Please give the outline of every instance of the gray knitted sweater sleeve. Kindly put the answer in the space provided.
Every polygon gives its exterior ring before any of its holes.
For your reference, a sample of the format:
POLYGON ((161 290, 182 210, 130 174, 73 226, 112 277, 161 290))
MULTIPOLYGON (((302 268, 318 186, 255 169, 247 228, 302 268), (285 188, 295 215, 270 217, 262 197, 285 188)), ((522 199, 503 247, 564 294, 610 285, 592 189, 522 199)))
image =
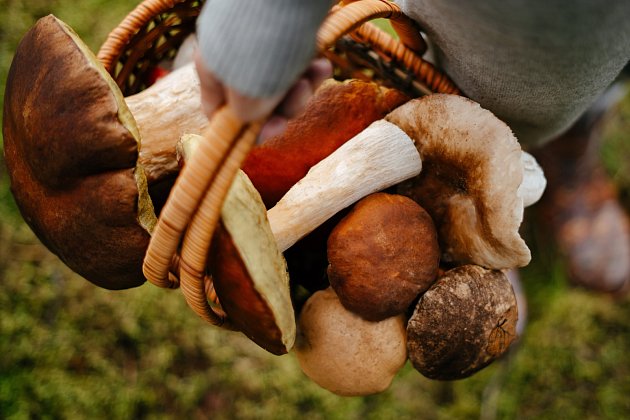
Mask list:
POLYGON ((198 20, 197 31, 201 56, 206 66, 224 83, 242 93, 252 97, 267 97, 287 89, 306 67, 313 56, 315 48, 315 34, 331 5, 331 0, 208 0, 198 20))
POLYGON ((435 45, 440 64, 466 95, 494 113, 512 128, 520 142, 527 146, 540 144, 559 134, 572 124, 616 77, 630 58, 630 0, 495 0, 473 1, 449 0, 398 0, 404 11, 422 25, 435 45))

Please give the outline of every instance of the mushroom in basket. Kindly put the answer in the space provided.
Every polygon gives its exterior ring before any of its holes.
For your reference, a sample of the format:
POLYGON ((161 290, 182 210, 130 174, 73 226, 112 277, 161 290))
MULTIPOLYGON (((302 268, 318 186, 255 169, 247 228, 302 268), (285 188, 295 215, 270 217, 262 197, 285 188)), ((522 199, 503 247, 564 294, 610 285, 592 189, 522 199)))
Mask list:
POLYGON ((4 150, 13 194, 25 220, 46 246, 54 252, 72 269, 96 285, 110 289, 128 288, 143 284, 142 261, 156 217, 148 191, 176 175, 175 143, 184 132, 199 132, 208 123, 200 108, 200 101, 192 66, 180 69, 138 95, 124 98, 114 82, 87 47, 67 25, 51 15, 39 20, 19 44, 9 72, 4 99, 4 150))

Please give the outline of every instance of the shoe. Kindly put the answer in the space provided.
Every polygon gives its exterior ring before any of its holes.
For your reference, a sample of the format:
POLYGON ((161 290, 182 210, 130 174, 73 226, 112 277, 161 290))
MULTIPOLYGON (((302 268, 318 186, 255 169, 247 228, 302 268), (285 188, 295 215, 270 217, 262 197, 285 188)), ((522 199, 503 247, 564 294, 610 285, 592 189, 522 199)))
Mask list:
POLYGON ((553 235, 559 251, 566 264, 569 279, 573 284, 597 291, 615 294, 625 293, 630 287, 630 223, 628 217, 619 202, 616 188, 606 174, 597 157, 605 113, 599 104, 577 121, 569 131, 534 153, 544 170, 548 182, 546 190, 537 208, 541 223, 547 227, 553 235))

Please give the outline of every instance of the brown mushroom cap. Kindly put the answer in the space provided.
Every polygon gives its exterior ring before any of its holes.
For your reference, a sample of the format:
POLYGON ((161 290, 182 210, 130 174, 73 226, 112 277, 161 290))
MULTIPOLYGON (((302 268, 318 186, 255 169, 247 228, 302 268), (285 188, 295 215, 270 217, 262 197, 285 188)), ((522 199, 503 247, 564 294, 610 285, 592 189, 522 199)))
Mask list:
POLYGON ((312 295, 302 309, 298 323, 298 336, 295 349, 298 360, 304 373, 320 386, 339 395, 349 396, 366 395, 381 392, 388 388, 395 375, 406 362, 405 333, 405 319, 402 315, 377 322, 369 322, 343 308, 332 288, 328 288, 312 295))
POLYGON ((221 304, 232 324, 260 346, 274 354, 285 354, 293 347, 296 328, 294 314, 289 291, 289 279, 285 261, 278 248, 266 217, 266 211, 260 196, 245 174, 241 170, 233 183, 222 207, 221 220, 215 235, 210 267, 211 266, 214 285, 221 304))
POLYGON ((423 163, 423 169, 419 176, 400 185, 398 192, 414 199, 429 212, 436 224, 444 260, 460 264, 473 263, 490 268, 501 269, 528 265, 531 258, 530 251, 518 232, 523 216, 523 201, 518 192, 523 176, 520 146, 508 126, 474 102, 456 95, 435 94, 408 102, 391 113, 385 118, 400 127, 415 141, 423 163))
POLYGON ((415 368, 425 376, 432 379, 449 380, 465 378, 480 370, 505 353, 516 337, 516 325, 518 317, 516 299, 508 279, 502 271, 485 269, 475 265, 466 265, 448 271, 422 296, 407 326, 407 346, 410 360, 415 368))
POLYGON ((375 193, 359 201, 350 212, 334 229, 328 239, 329 281, 344 307, 369 321, 377 321, 406 312, 418 295, 428 289, 436 278, 439 264, 439 251, 434 224, 427 212, 412 200, 404 196, 381 193, 375 193))
POLYGON ((111 289, 134 287, 144 282, 141 266, 155 217, 142 168, 137 166, 139 137, 135 122, 114 82, 87 47, 67 25, 51 15, 39 20, 24 37, 18 47, 9 72, 4 100, 3 129, 5 158, 11 180, 11 190, 26 221, 43 243, 71 268, 96 285, 111 289))
POLYGON ((242 167, 260 193, 266 205, 271 209, 292 186, 305 176, 309 169, 333 152, 368 126, 408 100, 407 96, 397 90, 380 86, 376 83, 357 80, 338 81, 329 79, 319 87, 301 114, 289 121, 285 131, 257 146, 250 152, 242 167))

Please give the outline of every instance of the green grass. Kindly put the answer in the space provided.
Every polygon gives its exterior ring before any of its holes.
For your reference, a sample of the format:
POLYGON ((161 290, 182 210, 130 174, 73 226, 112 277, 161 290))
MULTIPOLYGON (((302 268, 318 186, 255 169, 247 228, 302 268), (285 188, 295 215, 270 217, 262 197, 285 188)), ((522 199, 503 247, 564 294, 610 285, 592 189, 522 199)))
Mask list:
MULTIPOLYGON (((179 291, 163 291, 148 284, 130 291, 112 292, 96 288, 74 274, 40 244, 21 219, 11 198, 3 164, 0 174, 0 418, 228 418, 277 419, 281 418, 346 419, 558 418, 567 419, 602 418, 630 418, 630 300, 615 300, 569 287, 554 253, 537 235, 528 235, 535 250, 534 263, 522 273, 529 302, 529 326, 517 349, 506 358, 465 381, 437 382, 425 379, 408 366, 401 371, 387 393, 364 398, 340 398, 319 388, 303 376, 293 355, 278 357, 269 355, 238 334, 208 327, 188 309, 179 291)), ((95 51, 108 33, 136 3, 118 0, 48 1, 44 0, 0 1, 0 84, 2 93, 11 56, 20 37, 37 18, 52 12, 73 26, 95 51)), ((608 166, 624 193, 630 191, 629 144, 630 122, 630 98, 626 99, 618 116, 610 124, 604 153, 608 166)))

